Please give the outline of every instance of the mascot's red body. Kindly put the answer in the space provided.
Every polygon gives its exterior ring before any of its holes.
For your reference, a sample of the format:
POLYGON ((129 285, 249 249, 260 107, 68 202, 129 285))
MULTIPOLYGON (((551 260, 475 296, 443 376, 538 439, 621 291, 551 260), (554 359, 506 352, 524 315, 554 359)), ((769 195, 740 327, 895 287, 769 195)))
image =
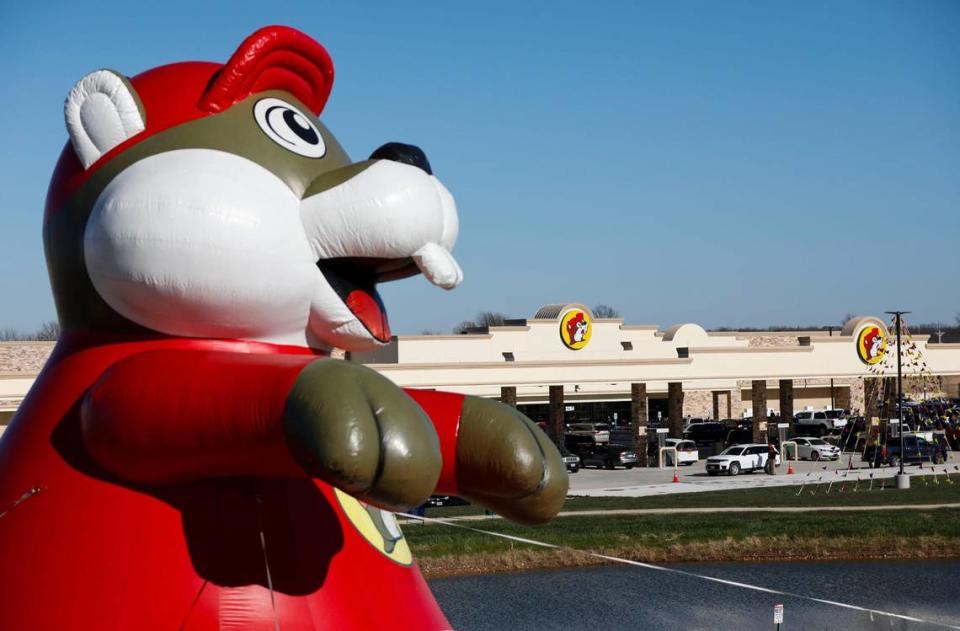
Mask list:
MULTIPOLYGON (((164 432, 176 431, 177 411, 164 406, 164 394, 198 375, 187 375, 177 353, 190 349, 200 361, 228 352, 264 356, 260 369, 247 372, 242 383, 228 372, 217 376, 214 384, 226 390, 256 388, 271 396, 280 408, 292 375, 278 376, 277 366, 297 367, 312 358, 301 349, 260 344, 173 340, 141 341, 63 340, 18 414, 19 421, 10 427, 0 450, 0 495, 7 506, 21 500, 0 523, 3 566, 1 613, 4 629, 274 629, 278 620, 281 629, 374 629, 399 624, 408 628, 442 628, 449 627, 416 568, 397 564, 365 541, 345 517, 328 484, 300 478, 223 478, 159 488, 133 488, 103 474, 82 448, 79 402, 104 372, 123 358, 161 349, 173 351, 143 364, 144 372, 132 371, 116 387, 129 395, 113 404, 130 408, 129 415, 165 424, 164 432)), ((193 405, 210 413, 209 422, 241 421, 250 411, 212 409, 207 399, 175 401, 176 407, 193 405)), ((417 399, 441 416, 445 411, 454 431, 458 406, 440 394, 420 393, 417 399)), ((284 458, 265 446, 263 468, 283 467, 284 458)))
POLYGON ((333 69, 325 50, 294 29, 269 26, 247 39, 226 65, 193 62, 157 68, 129 80, 105 69, 87 76, 71 91, 65 110, 72 145, 65 147, 49 190, 44 233, 50 273, 64 334, 0 443, 0 629, 355 629, 448 627, 390 514, 374 507, 402 510, 423 501, 431 492, 466 495, 520 521, 544 521, 558 510, 567 487, 562 462, 529 422, 505 407, 451 393, 404 392, 365 366, 325 358, 329 347, 364 350, 389 340, 389 328, 374 283, 422 272, 432 283, 451 289, 462 276, 449 251, 456 236, 456 207, 421 155, 392 148, 354 165, 317 118, 332 86, 333 69), (499 418, 506 427, 496 445, 463 438, 471 424, 490 426, 499 418), (510 468, 516 461, 533 472, 529 482, 510 468))

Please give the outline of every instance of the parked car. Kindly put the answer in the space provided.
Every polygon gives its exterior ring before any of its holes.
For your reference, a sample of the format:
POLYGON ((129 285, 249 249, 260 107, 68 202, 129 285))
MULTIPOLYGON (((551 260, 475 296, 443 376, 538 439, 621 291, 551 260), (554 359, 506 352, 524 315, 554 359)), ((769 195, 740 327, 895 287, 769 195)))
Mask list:
MULTIPOLYGON (((903 436, 904 452, 903 458, 904 464, 918 464, 922 462, 941 464, 948 459, 948 447, 938 440, 932 442, 913 434, 903 436)), ((862 460, 871 463, 875 468, 882 465, 899 466, 901 458, 899 438, 889 440, 883 445, 868 445, 863 452, 862 460)))
POLYGON ((699 460, 699 453, 696 445, 692 440, 688 440, 672 438, 666 439, 666 446, 675 448, 677 451, 677 464, 689 466, 695 463, 699 460))
POLYGON ((836 429, 841 429, 846 423, 845 419, 841 421, 840 419, 828 417, 826 411, 804 411, 795 415, 794 420, 795 432, 819 436, 832 432, 836 429))
POLYGON ((628 469, 632 469, 637 462, 637 455, 633 450, 623 445, 611 444, 597 444, 594 448, 584 453, 581 457, 581 466, 585 467, 590 466, 601 467, 609 469, 613 469, 618 466, 622 466, 628 469))
MULTIPOLYGON (((753 427, 752 419, 738 423, 737 428, 729 431, 724 441, 724 447, 728 447, 734 445, 754 444, 753 427)), ((768 422, 767 439, 776 443, 779 443, 779 433, 775 423, 768 422)))
POLYGON ((843 428, 839 437, 838 444, 844 451, 862 452, 866 441, 866 436, 868 432, 868 425, 866 419, 861 416, 856 417, 848 417, 848 422, 843 428))
POLYGON ((568 472, 572 473, 576 473, 579 471, 581 464, 581 458, 572 452, 564 446, 560 446, 559 449, 563 461, 568 472))
POLYGON ((459 506, 470 504, 469 502, 457 496, 443 495, 431 495, 423 506, 428 507, 436 507, 459 506))
POLYGON ((585 452, 590 450, 597 444, 592 435, 584 435, 567 433, 564 437, 564 444, 565 448, 574 454, 580 456, 585 452))
POLYGON ((690 417, 684 419, 684 426, 682 431, 686 431, 690 425, 703 423, 704 422, 709 422, 708 419, 701 418, 697 417, 690 417))
MULTIPOLYGON (((731 476, 735 476, 744 471, 764 470, 768 460, 769 448, 767 444, 748 444, 729 447, 720 454, 706 459, 706 470, 709 475, 717 475, 721 473, 726 473, 731 476)), ((779 454, 775 457, 775 463, 779 465, 780 459, 779 454)))
POLYGON ((840 457, 840 448, 829 443, 820 438, 814 437, 798 437, 793 439, 797 446, 797 457, 800 459, 808 459, 813 461, 826 460, 838 460, 840 457))
POLYGON ((743 427, 729 431, 724 441, 724 447, 728 447, 738 445, 749 444, 753 442, 753 433, 751 428, 743 429, 743 427))
POLYGON ((568 426, 567 433, 569 434, 585 436, 591 436, 595 443, 608 443, 610 440, 610 425, 605 423, 573 423, 568 426))
POLYGON ((690 440, 694 442, 697 446, 711 446, 715 443, 724 441, 728 431, 726 424, 718 422, 705 422, 703 423, 694 423, 688 426, 682 434, 683 439, 690 440))

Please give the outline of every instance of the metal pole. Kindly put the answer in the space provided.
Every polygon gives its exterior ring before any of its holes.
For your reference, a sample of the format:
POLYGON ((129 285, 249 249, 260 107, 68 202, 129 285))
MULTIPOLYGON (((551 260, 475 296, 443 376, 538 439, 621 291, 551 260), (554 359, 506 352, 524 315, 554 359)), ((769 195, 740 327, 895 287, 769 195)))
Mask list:
POLYGON ((901 344, 902 316, 911 312, 899 311, 892 311, 887 313, 895 316, 895 322, 897 342, 897 403, 899 423, 899 434, 900 462, 899 475, 904 475, 904 438, 903 419, 902 369, 901 344))
POLYGON ((897 401, 899 424, 900 475, 904 475, 904 462, 905 458, 904 445, 903 409, 902 408, 903 403, 902 384, 902 369, 901 346, 901 322, 902 314, 897 312, 896 317, 897 353, 897 401))

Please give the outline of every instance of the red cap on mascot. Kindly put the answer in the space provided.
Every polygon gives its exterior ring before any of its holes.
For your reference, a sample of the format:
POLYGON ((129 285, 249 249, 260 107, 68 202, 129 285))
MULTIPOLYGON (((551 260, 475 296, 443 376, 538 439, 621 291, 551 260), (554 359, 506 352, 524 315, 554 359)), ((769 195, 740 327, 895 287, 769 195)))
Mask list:
POLYGON ((48 191, 45 214, 45 221, 102 165, 131 146, 159 132, 186 122, 221 112, 252 94, 270 90, 288 91, 318 116, 323 109, 333 86, 334 70, 329 54, 319 43, 296 29, 283 26, 270 26, 260 29, 243 41, 227 63, 223 65, 209 62, 187 62, 171 64, 146 71, 129 80, 145 109, 145 130, 111 149, 85 171, 69 143, 61 154, 48 191))

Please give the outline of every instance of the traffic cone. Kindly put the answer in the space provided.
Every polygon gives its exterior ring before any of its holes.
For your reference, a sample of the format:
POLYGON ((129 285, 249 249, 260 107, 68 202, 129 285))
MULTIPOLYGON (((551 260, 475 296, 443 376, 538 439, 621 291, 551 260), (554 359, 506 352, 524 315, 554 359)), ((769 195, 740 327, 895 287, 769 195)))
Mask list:
POLYGON ((675 468, 672 482, 675 483, 679 483, 679 478, 677 470, 675 468))
POLYGON ((792 466, 792 461, 791 463, 788 459, 788 466, 787 473, 788 475, 793 474, 794 474, 794 470, 792 466))

